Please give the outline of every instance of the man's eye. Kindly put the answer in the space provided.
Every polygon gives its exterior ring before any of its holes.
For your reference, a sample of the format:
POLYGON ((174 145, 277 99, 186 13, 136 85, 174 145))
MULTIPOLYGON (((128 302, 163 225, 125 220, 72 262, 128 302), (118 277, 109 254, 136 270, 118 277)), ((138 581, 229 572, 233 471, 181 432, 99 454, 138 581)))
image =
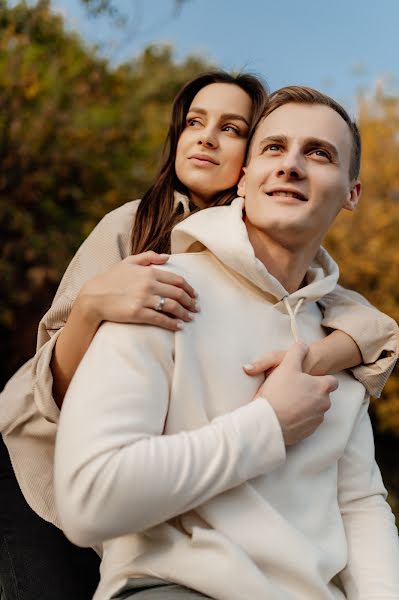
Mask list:
POLYGON ((263 149, 263 153, 268 151, 272 152, 276 152, 280 151, 281 147, 280 145, 276 144, 267 144, 263 149))
POLYGON ((320 149, 316 149, 311 151, 311 154, 318 156, 316 157, 324 158, 328 160, 330 160, 330 156, 327 151, 320 149))

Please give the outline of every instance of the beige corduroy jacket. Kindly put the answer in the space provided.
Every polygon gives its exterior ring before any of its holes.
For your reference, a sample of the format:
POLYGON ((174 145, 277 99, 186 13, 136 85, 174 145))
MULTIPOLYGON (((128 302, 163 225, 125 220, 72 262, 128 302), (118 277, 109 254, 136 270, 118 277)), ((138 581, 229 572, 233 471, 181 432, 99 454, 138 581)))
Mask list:
MULTIPOLYGON (((59 415, 59 410, 52 397, 52 377, 50 365, 53 350, 58 336, 67 319, 77 294, 85 282, 108 269, 130 254, 130 233, 139 201, 134 201, 125 204, 104 217, 80 247, 65 273, 50 309, 39 323, 36 355, 18 370, 0 395, 0 430, 7 446, 18 482, 27 501, 34 511, 46 520, 59 526, 54 500, 53 481, 53 465, 55 437, 59 415)), ((352 370, 353 374, 367 389, 371 395, 378 397, 396 362, 398 354, 398 327, 395 321, 377 310, 358 294, 338 286, 320 303, 324 309, 323 326, 344 331, 355 340, 361 351, 364 364, 352 370)), ((188 210, 187 198, 176 193, 176 203, 183 203, 184 213, 188 210)))

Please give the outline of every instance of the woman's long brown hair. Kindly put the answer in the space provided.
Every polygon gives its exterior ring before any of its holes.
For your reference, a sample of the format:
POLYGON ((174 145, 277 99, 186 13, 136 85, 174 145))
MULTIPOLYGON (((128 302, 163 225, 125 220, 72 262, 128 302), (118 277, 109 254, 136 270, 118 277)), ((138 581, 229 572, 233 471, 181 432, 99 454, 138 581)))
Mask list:
MULTIPOLYGON (((160 253, 170 253, 170 236, 173 228, 182 218, 181 214, 176 213, 174 198, 174 190, 178 191, 189 196, 189 192, 176 177, 175 164, 177 145, 180 135, 186 125, 186 116, 193 99, 200 90, 208 85, 215 83, 224 83, 233 84, 244 90, 252 100, 252 116, 248 139, 264 108, 267 97, 266 87, 258 78, 250 74, 244 74, 232 75, 223 71, 212 71, 202 74, 189 82, 180 90, 173 103, 171 122, 165 144, 162 163, 154 183, 144 195, 139 205, 132 231, 131 242, 131 254, 137 254, 150 249, 160 253)), ((229 189, 219 193, 213 199, 209 206, 228 204, 237 194, 236 185, 229 189)))

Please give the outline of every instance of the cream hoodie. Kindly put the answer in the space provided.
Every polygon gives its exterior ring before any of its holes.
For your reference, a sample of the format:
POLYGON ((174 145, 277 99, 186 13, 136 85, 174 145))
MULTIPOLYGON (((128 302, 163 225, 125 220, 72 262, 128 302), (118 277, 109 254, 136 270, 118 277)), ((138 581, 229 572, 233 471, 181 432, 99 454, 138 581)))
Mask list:
POLYGON ((178 582, 219 600, 256 600, 399 599, 399 549, 393 516, 385 500, 385 490, 374 458, 372 434, 367 410, 368 400, 364 387, 347 372, 338 375, 340 384, 324 422, 311 437, 285 451, 280 425, 270 404, 264 398, 253 399, 261 381, 246 376, 241 367, 264 350, 289 347, 295 334, 309 343, 324 336, 321 312, 316 302, 334 289, 338 275, 337 266, 322 248, 308 271, 306 286, 290 295, 255 257, 242 218, 242 199, 237 199, 231 207, 220 207, 195 214, 175 229, 172 244, 176 254, 166 268, 183 274, 199 293, 202 311, 190 325, 176 335, 153 327, 105 323, 99 330, 71 384, 61 414, 56 450, 56 493, 61 521, 73 542, 86 546, 105 540, 101 582, 94 599, 107 600, 131 577, 147 575, 178 582))
MULTIPOLYGON (((44 519, 58 526, 59 522, 55 507, 53 480, 53 466, 55 439, 59 416, 59 411, 52 394, 53 381, 50 366, 53 350, 59 334, 67 319, 77 295, 87 281, 115 265, 130 253, 130 235, 139 201, 129 202, 107 214, 100 222, 80 247, 65 273, 50 309, 44 316, 39 325, 36 355, 20 368, 10 380, 0 395, 0 430, 8 450, 19 485, 29 505, 44 519)), ((395 321, 374 308, 361 296, 338 285, 333 291, 322 299, 323 317, 322 325, 327 328, 343 330, 355 340, 362 354, 363 363, 352 370, 356 378, 365 385, 370 394, 379 397, 398 357, 398 327, 395 321)), ((189 211, 187 197, 175 192, 176 207, 181 204, 185 214, 189 211)), ((191 282, 191 273, 187 278, 191 282)))

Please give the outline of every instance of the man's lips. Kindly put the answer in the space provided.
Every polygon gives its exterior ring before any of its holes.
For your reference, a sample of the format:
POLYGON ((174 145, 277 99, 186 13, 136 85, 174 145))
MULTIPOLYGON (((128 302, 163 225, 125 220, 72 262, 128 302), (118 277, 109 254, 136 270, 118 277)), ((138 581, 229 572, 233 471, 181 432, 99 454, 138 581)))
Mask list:
POLYGON ((299 200, 304 202, 308 200, 308 199, 302 192, 298 190, 288 189, 274 189, 272 190, 266 191, 266 194, 270 196, 283 197, 291 198, 299 200))
POLYGON ((190 160, 200 161, 204 163, 205 164, 210 163, 215 165, 219 165, 219 163, 213 158, 208 155, 202 154, 195 154, 190 156, 189 157, 190 160))

